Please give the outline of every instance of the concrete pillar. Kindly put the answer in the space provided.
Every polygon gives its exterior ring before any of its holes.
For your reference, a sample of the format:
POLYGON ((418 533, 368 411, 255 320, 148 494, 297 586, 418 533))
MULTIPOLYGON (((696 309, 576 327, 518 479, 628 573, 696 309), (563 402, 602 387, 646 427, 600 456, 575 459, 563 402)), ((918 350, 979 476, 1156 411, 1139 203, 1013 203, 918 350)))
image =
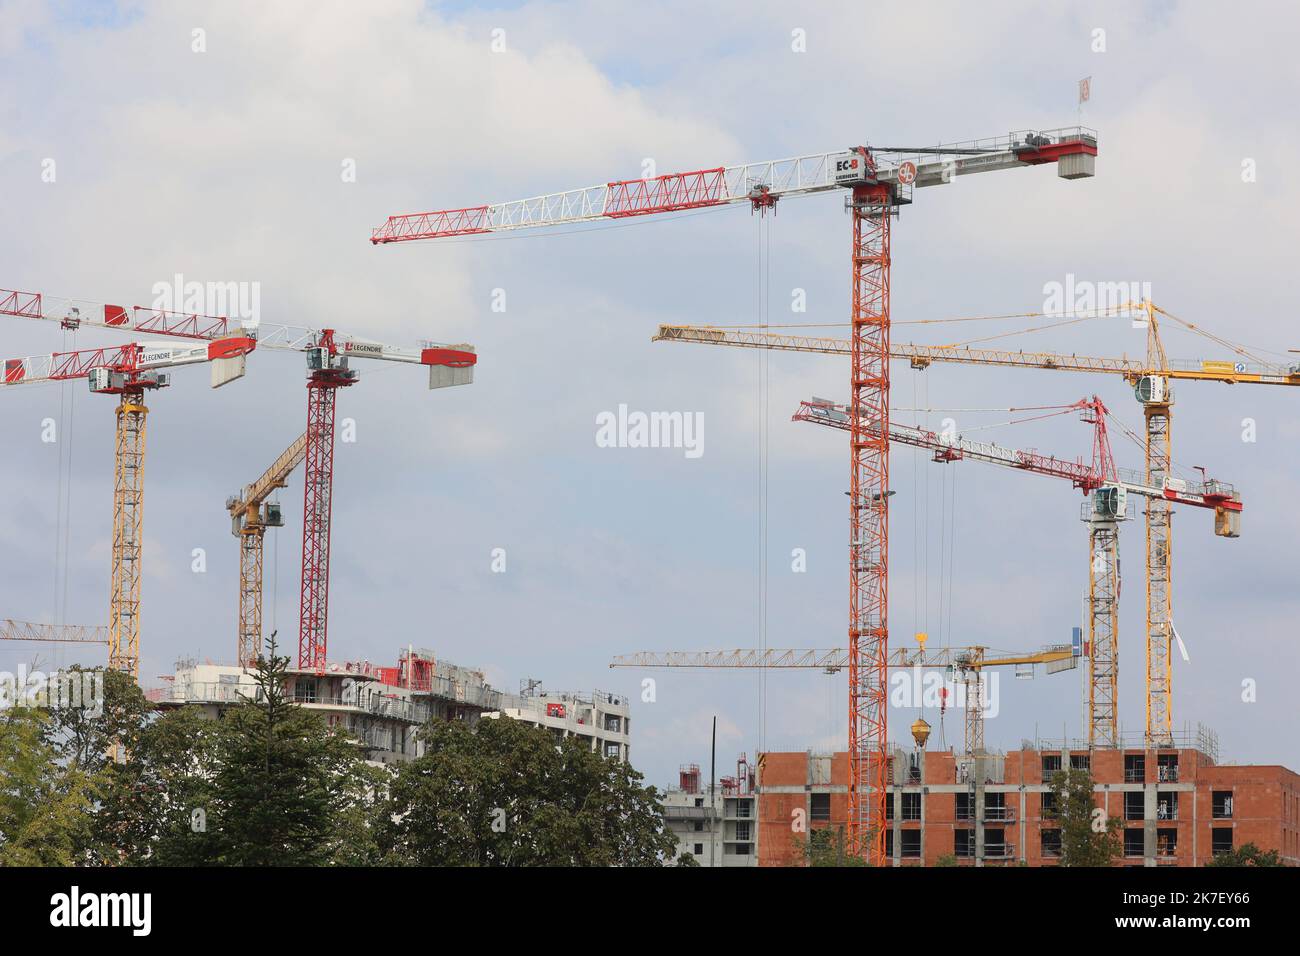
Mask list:
POLYGON ((1144 783, 1144 795, 1143 830, 1144 828, 1143 846, 1144 865, 1150 867, 1156 866, 1157 810, 1157 785, 1153 783, 1144 783))
POLYGON ((892 830, 893 834, 893 842, 892 865, 896 867, 901 865, 901 832, 902 790, 897 787, 893 787, 888 799, 892 800, 893 812, 892 830))
POLYGON ((1024 863, 1027 859, 1026 834, 1027 830, 1025 821, 1027 805, 1025 785, 1021 784, 1019 796, 1018 827, 1019 860, 1024 863))

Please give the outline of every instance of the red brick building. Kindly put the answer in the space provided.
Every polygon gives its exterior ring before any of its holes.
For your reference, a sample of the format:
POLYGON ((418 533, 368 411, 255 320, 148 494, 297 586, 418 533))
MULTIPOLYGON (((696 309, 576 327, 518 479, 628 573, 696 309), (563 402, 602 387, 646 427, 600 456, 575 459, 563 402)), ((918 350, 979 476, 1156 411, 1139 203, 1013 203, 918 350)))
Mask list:
MULTIPOLYGON (((959 865, 1054 865, 1059 851, 1059 829, 1053 817, 1049 781, 1055 769, 1088 768, 1094 780, 1096 805, 1122 821, 1123 865, 1202 866, 1217 852, 1252 843, 1264 850, 1277 850, 1288 865, 1300 865, 1300 775, 1280 766, 1217 765, 1200 750, 1026 750, 974 757, 944 751, 896 751, 891 770, 887 850, 895 865, 935 865, 941 856, 955 856, 959 865)), ((758 853, 761 866, 801 865, 806 832, 798 828, 844 827, 847 816, 847 754, 766 753, 758 763, 758 853)))

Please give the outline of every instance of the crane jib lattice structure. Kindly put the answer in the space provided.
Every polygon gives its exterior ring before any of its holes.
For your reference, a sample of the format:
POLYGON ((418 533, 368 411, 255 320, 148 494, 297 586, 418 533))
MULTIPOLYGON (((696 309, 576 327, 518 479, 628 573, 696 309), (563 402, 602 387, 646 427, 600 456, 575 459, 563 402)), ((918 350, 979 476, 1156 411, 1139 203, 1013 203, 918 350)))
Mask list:
POLYGON ((846 189, 852 221, 850 318, 852 326, 851 402, 867 413, 854 421, 851 443, 849 670, 849 753, 848 834, 850 851, 877 863, 884 859, 887 760, 886 657, 888 646, 888 498, 889 347, 890 229, 898 208, 911 202, 914 189, 948 183, 958 176, 1054 164, 1063 179, 1093 177, 1098 138, 1092 129, 1074 127, 1054 130, 1019 131, 987 139, 920 149, 858 146, 845 150, 735 166, 716 166, 636 180, 622 180, 514 201, 391 216, 369 237, 375 245, 633 217, 745 202, 763 213, 783 198, 846 189))
MULTIPOLYGON (((1077 667, 1081 649, 1074 645, 1048 645, 1035 652, 995 651, 983 646, 927 648, 927 634, 916 634, 918 647, 891 647, 887 662, 889 668, 947 668, 963 683, 965 753, 985 754, 984 735, 985 702, 983 672, 985 668, 1012 666, 1019 668, 1045 664, 1050 674, 1077 667)), ((768 648, 703 651, 644 651, 615 656, 610 668, 769 669, 818 669, 832 675, 849 666, 852 656, 847 648, 813 649, 768 648)))

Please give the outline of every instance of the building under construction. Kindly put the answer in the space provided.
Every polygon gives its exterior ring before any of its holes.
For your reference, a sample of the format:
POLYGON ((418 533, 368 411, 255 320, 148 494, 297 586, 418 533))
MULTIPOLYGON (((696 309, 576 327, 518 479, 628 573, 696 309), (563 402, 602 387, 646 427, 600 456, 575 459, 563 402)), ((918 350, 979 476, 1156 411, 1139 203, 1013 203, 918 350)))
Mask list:
MULTIPOLYGON (((1010 865, 1053 866, 1060 859, 1061 831, 1049 782, 1056 770, 1083 769, 1093 776, 1095 805, 1122 823, 1120 864, 1130 866, 1204 866, 1217 854, 1252 843, 1262 850, 1277 850, 1286 865, 1300 865, 1300 775, 1279 765, 1221 765, 1213 735, 1203 731, 1177 739, 1176 746, 1152 750, 1141 747, 1088 748, 1085 741, 1026 741, 1022 749, 1004 754, 965 755, 950 751, 892 748, 886 795, 886 866, 932 866, 951 856, 959 866, 1010 865)), ((848 762, 846 754, 764 753, 757 764, 758 861, 761 866, 803 865, 807 834, 791 824, 798 819, 809 831, 847 826, 848 762)))
MULTIPOLYGON (((285 694, 296 704, 321 714, 330 728, 338 728, 355 738, 368 760, 381 764, 399 763, 420 757, 425 751, 415 732, 430 721, 468 721, 506 716, 549 730, 558 738, 573 737, 604 756, 627 761, 630 748, 629 706, 626 697, 599 691, 590 694, 546 692, 538 681, 529 681, 518 696, 491 688, 481 670, 437 660, 431 650, 409 649, 400 654, 397 665, 389 668, 365 661, 327 664, 324 668, 289 668, 285 694)), ((225 708, 261 697, 251 669, 237 665, 180 661, 162 686, 147 691, 148 699, 161 709, 195 705, 214 718, 225 708)))
POLYGON ((485 715, 491 717, 505 716, 550 731, 556 739, 573 738, 589 749, 606 757, 628 761, 630 752, 630 705, 626 696, 598 690, 590 692, 548 691, 537 679, 522 680, 519 695, 502 695, 494 713, 485 715))
POLYGON ((681 765, 677 787, 668 789, 663 800, 665 824, 678 841, 677 860, 689 854, 700 866, 749 867, 758 865, 756 769, 742 752, 738 759, 735 775, 726 774, 716 782, 704 782, 699 764, 681 765))

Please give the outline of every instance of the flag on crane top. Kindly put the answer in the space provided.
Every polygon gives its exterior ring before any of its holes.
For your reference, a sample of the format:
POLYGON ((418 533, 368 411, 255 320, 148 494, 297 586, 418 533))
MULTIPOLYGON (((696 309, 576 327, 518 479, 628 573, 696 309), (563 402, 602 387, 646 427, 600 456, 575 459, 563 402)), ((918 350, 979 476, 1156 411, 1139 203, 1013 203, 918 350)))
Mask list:
POLYGON ((1078 82, 1078 102, 1080 105, 1090 100, 1090 90, 1092 77, 1089 76, 1082 79, 1078 82))

